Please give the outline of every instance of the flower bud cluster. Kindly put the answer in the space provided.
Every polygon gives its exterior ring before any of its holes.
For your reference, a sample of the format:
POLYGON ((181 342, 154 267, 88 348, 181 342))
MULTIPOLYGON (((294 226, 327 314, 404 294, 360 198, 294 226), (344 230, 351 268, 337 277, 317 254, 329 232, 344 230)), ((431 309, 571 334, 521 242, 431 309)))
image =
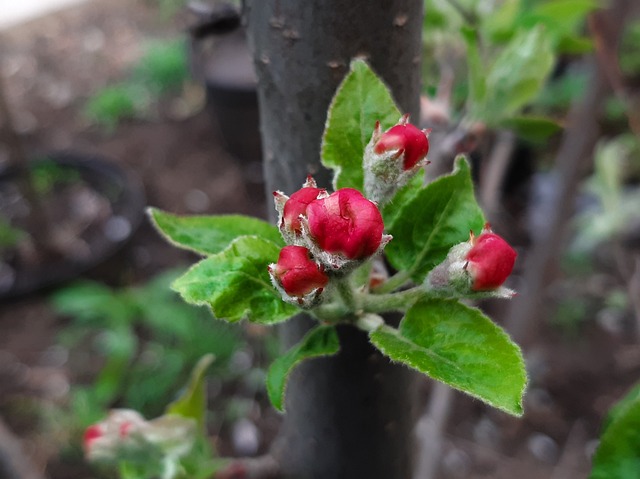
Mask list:
POLYGON ((376 204, 366 198, 357 190, 350 188, 342 188, 331 194, 318 187, 312 178, 308 178, 302 188, 288 197, 281 192, 274 192, 275 205, 279 214, 278 225, 284 239, 289 245, 281 250, 278 262, 269 266, 269 271, 273 284, 281 293, 285 301, 307 308, 317 305, 331 276, 340 276, 348 273, 381 251, 392 237, 383 234, 384 226, 381 214, 376 204))
POLYGON ((452 247, 445 260, 432 271, 427 278, 426 282, 432 289, 451 290, 463 294, 486 292, 497 297, 512 297, 514 292, 502 286, 512 271, 514 266, 517 255, 516 251, 500 236, 492 232, 488 222, 478 237, 470 233, 470 240, 452 247))
POLYGON ((86 458, 90 461, 116 461, 121 457, 130 457, 140 454, 143 458, 147 453, 168 457, 181 457, 190 451, 194 443, 196 434, 196 424, 194 420, 174 415, 166 415, 147 422, 137 411, 126 409, 116 409, 111 411, 108 417, 103 421, 90 426, 85 431, 83 438, 83 447, 86 458))
POLYGON ((397 124, 385 132, 382 132, 380 122, 376 123, 371 139, 365 149, 363 164, 364 170, 364 186, 366 197, 381 204, 388 202, 400 188, 406 185, 411 178, 424 166, 428 163, 426 157, 429 150, 428 134, 430 130, 421 130, 409 123, 409 115, 404 115, 397 124))

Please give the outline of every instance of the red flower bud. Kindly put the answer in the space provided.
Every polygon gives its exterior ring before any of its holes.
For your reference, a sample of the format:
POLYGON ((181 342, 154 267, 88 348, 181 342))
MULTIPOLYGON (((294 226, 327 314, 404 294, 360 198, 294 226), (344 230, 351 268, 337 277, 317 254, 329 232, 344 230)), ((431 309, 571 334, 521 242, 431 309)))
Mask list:
POLYGON ((398 157, 403 157, 403 169, 406 171, 411 169, 426 157, 429 150, 428 131, 421 130, 408 122, 408 117, 406 114, 398 125, 394 126, 381 135, 374 147, 374 153, 379 154, 394 150, 398 150, 398 157))
POLYGON ((311 257, 309 250, 301 246, 286 246, 280 252, 277 264, 269 266, 269 270, 271 275, 279 284, 287 295, 301 298, 314 290, 325 287, 328 282, 328 277, 318 265, 311 257))
POLYGON ((375 204, 363 196, 359 191, 349 188, 343 188, 326 197, 314 201, 307 207, 307 215, 310 235, 315 244, 323 251, 341 254, 351 260, 357 260, 364 259, 376 253, 382 242, 384 225, 380 212, 375 204))
POLYGON ((286 228, 287 231, 291 231, 298 235, 300 234, 301 230, 300 216, 305 215, 308 205, 313 201, 317 199, 319 195, 326 191, 324 189, 313 187, 304 187, 291 195, 284 205, 283 213, 280 228, 286 228))
POLYGON ((91 448, 91 444, 96 440, 103 436, 105 433, 103 426, 100 424, 95 424, 88 427, 85 431, 83 438, 83 447, 86 453, 91 448))
POLYGON ((491 232, 486 226, 485 229, 479 237, 471 239, 472 247, 466 255, 467 265, 466 267, 470 274, 473 281, 472 288, 475 291, 484 291, 496 289, 502 285, 511 273, 513 269, 517 255, 516 251, 501 237, 491 232))

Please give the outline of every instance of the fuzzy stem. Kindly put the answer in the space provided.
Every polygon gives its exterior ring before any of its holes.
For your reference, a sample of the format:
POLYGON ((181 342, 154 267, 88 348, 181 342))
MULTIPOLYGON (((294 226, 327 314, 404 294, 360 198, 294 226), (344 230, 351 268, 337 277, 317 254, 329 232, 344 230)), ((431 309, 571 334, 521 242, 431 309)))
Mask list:
POLYGON ((410 274, 406 271, 400 271, 391 277, 386 281, 379 286, 373 289, 373 293, 380 294, 390 293, 395 290, 401 287, 405 284, 410 280, 410 274))
POLYGON ((363 311, 369 313, 383 313, 393 311, 405 311, 418 300, 429 296, 429 292, 422 286, 418 286, 404 291, 387 294, 370 294, 362 296, 363 311))

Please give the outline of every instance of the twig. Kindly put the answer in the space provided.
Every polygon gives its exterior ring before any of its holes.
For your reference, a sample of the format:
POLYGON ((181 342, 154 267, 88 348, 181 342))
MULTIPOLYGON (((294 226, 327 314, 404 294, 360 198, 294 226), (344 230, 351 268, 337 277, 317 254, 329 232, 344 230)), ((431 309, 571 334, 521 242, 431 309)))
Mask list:
MULTIPOLYGON (((625 109, 629 128, 640 139, 640 111, 634 105, 632 96, 624 81, 624 77, 619 64, 617 51, 620 43, 620 31, 624 29, 621 23, 605 16, 601 11, 589 16, 589 29, 594 40, 596 57, 600 65, 600 69, 606 77, 614 93, 622 104, 631 106, 625 109)), ((614 7, 617 11, 617 17, 623 20, 632 14, 632 6, 629 0, 619 0, 614 7)))
POLYGON ((45 476, 41 474, 24 453, 21 445, 19 441, 0 418, 0 477, 4 479, 45 479, 45 476))
POLYGON ((584 442, 586 433, 584 424, 582 420, 577 420, 573 425, 569 432, 564 448, 563 452, 550 478, 551 479, 562 479, 573 476, 580 465, 580 451, 584 442))
POLYGON ((512 302, 507 323, 514 339, 524 346, 532 342, 537 331, 535 325, 543 314, 543 300, 546 287, 549 283, 551 271, 560 253, 568 229, 569 219, 573 211, 574 200, 585 169, 591 162, 592 152, 598 137, 597 112, 599 111, 608 89, 604 76, 598 68, 594 68, 594 72, 587 92, 582 101, 574 104, 569 115, 568 128, 565 133, 555 161, 555 170, 557 171, 559 188, 549 213, 548 227, 546 234, 538 235, 526 260, 523 293, 512 302))
POLYGON ((494 222, 494 216, 498 213, 501 187, 509 165, 510 160, 516 144, 516 138, 513 131, 498 131, 495 143, 490 154, 488 163, 482 172, 480 195, 480 200, 482 205, 490 220, 494 222))
MULTIPOLYGON (((556 263, 566 237, 577 191, 585 170, 591 163, 593 149, 598 137, 598 115, 609 88, 605 74, 596 62, 592 61, 593 72, 587 92, 581 101, 574 103, 569 114, 568 125, 555 160, 555 170, 557 171, 559 188, 549 213, 548 229, 545 233, 538 236, 526 261, 524 280, 525 290, 511 305, 507 324, 515 340, 525 347, 533 342, 537 333, 536 323, 544 314, 543 301, 546 287, 550 282, 551 270, 556 263)), ((627 4, 623 0, 615 3, 611 11, 611 21, 620 23, 626 13, 621 7, 627 4)))
POLYGON ((437 474, 441 459, 443 433, 447 423, 455 397, 454 392, 449 386, 439 382, 434 382, 434 387, 432 391, 427 411, 419 421, 416 430, 420 447, 420 451, 417 458, 417 462, 413 477, 415 479, 433 479, 437 474))

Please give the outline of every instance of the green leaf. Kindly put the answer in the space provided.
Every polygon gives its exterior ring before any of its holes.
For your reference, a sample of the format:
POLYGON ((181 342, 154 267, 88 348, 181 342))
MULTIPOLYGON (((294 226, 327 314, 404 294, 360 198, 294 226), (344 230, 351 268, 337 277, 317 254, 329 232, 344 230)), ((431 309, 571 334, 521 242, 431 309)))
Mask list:
POLYGON ((483 215, 475 199, 469 164, 462 156, 456 160, 456 167, 453 173, 440 178, 421 189, 417 195, 403 207, 388 232, 394 237, 384 250, 389 260, 398 271, 406 271, 416 283, 420 283, 431 269, 444 260, 450 248, 454 245, 468 240, 470 230, 479 233, 485 222, 483 215))
POLYGON ((513 130, 519 138, 538 143, 543 141, 562 130, 562 127, 556 122, 550 118, 535 116, 529 116, 524 115, 520 116, 516 116, 503 120, 498 126, 513 130))
POLYGON ((612 407, 608 412, 605 424, 603 429, 606 430, 607 427, 622 417, 627 410, 635 404, 640 402, 640 383, 637 383, 625 396, 625 397, 612 407))
POLYGON ((455 300, 429 299, 420 301, 411 307, 401 322, 398 330, 385 325, 370 334, 371 342, 392 360, 400 362, 500 409, 517 416, 522 415, 522 396, 526 387, 527 377, 523 358, 519 348, 513 343, 505 332, 477 309, 468 307, 455 300))
POLYGON ((486 95, 483 101, 472 105, 471 114, 472 118, 484 121, 493 126, 503 118, 512 116, 528 103, 533 100, 543 86, 552 69, 554 62, 554 55, 551 42, 542 25, 538 25, 534 29, 517 33, 505 49, 500 53, 490 68, 486 78, 486 95))
POLYGON ((559 38, 557 48, 558 52, 563 54, 576 55, 584 54, 593 51, 594 45, 593 40, 588 37, 577 35, 566 35, 559 38))
POLYGON ((231 322, 247 319, 252 322, 271 324, 286 320, 298 312, 297 308, 284 302, 271 283, 267 269, 268 265, 277 261, 280 248, 276 244, 261 238, 250 236, 243 236, 231 243, 228 248, 199 262, 173 283, 172 288, 179 293, 185 301, 192 304, 209 306, 216 317, 231 322))
POLYGON ((330 326, 319 326, 307 333, 304 338, 284 355, 276 359, 269 369, 266 381, 267 389, 270 400, 273 406, 278 410, 284 412, 284 398, 286 383, 290 374, 297 364, 304 360, 308 359, 336 354, 339 350, 340 346, 339 339, 334 327, 330 326))
POLYGON ((467 27, 463 27, 461 31, 467 47, 468 83, 469 94, 468 99, 469 105, 478 105, 483 104, 486 94, 486 67, 481 58, 478 46, 478 34, 475 29, 467 27))
POLYGON ((194 419, 200 428, 204 428, 204 423, 206 408, 205 372, 214 360, 213 354, 207 354, 200 359, 192 371, 190 379, 184 391, 179 398, 166 407, 165 414, 173 414, 188 418, 194 419))
POLYGON ((216 254, 228 247, 231 242, 241 236, 249 235, 261 237, 283 247, 283 241, 277 227, 259 219, 241 215, 205 216, 179 216, 168 213, 155 208, 149 208, 148 212, 152 222, 161 234, 171 243, 178 247, 206 255, 216 254))
POLYGON ((640 470, 640 396, 638 388, 634 388, 628 396, 614 409, 611 420, 601 437, 600 443, 593 457, 593 467, 589 479, 618 479, 637 478, 640 470))
POLYGON ((362 166, 364 151, 372 135, 376 121, 379 121, 384 131, 397 123, 401 115, 388 88, 363 59, 356 59, 351 62, 350 71, 339 87, 330 106, 322 142, 321 159, 324 166, 335 170, 334 189, 349 187, 362 191, 364 176, 362 166))

